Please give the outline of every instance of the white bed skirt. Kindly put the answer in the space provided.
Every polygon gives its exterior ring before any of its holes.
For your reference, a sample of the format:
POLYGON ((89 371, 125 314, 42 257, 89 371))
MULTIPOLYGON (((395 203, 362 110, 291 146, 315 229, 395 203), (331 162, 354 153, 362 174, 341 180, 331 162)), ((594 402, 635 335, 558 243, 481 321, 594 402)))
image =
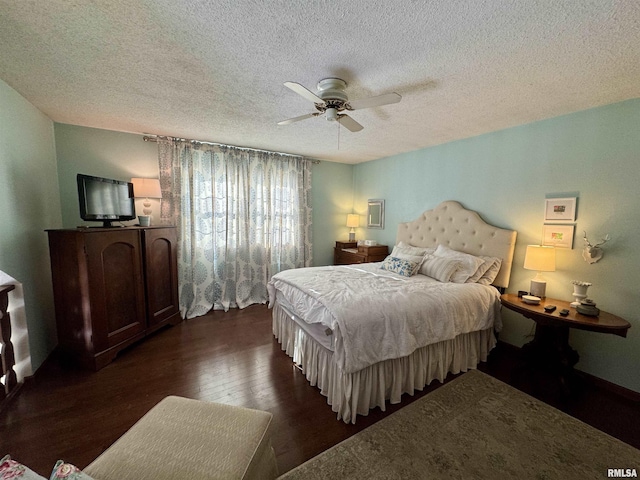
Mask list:
POLYGON ((320 345, 299 326, 288 311, 276 301, 272 313, 272 326, 273 332, 283 351, 292 358, 294 363, 300 366, 310 384, 318 387, 337 416, 346 423, 355 423, 357 415, 367 415, 370 409, 379 407, 385 412, 385 401, 389 400, 393 404, 400 403, 402 393, 412 394, 417 390, 421 390, 435 379, 442 382, 449 372, 455 374, 475 368, 482 361, 486 361, 489 352, 497 344, 492 328, 485 330, 461 335, 453 339, 422 347, 406 357, 383 361, 351 374, 346 374, 338 368, 333 360, 333 352, 320 345))

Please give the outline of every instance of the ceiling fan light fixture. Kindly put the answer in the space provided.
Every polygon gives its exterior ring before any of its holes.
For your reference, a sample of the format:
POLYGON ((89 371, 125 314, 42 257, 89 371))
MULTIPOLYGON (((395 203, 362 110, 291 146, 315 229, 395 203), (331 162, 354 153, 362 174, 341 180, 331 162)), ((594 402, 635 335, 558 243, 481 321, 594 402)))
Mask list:
POLYGON ((336 121, 338 118, 338 112, 336 108, 327 108, 325 112, 326 118, 329 121, 336 121))
POLYGON ((348 98, 345 92, 347 85, 346 81, 336 78, 327 78, 320 81, 317 86, 319 97, 326 101, 335 100, 344 103, 348 101, 348 98))

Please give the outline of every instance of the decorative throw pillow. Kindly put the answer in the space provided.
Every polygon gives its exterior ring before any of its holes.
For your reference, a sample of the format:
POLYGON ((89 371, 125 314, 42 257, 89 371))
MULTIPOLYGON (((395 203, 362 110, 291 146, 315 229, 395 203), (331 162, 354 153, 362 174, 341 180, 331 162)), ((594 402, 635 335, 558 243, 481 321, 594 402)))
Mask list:
POLYGON ((0 480, 47 480, 44 478, 17 461, 11 459, 10 455, 5 455, 0 461, 0 480))
POLYGON ((94 480, 90 476, 81 471, 78 467, 68 463, 66 463, 62 460, 58 460, 55 465, 49 480, 94 480))
POLYGON ((407 277, 413 276, 417 271, 419 267, 418 263, 412 261, 391 256, 388 256, 382 263, 381 268, 388 271, 407 277))
POLYGON ((483 275, 477 282, 477 283, 485 285, 491 285, 495 279, 499 272, 501 267, 502 259, 497 257, 487 257, 493 259, 493 263, 489 267, 483 275))
POLYGON ((475 256, 461 252, 453 250, 443 245, 439 245, 435 252, 436 256, 447 258, 452 258, 460 261, 460 266, 456 272, 455 272, 450 281, 454 283, 465 283, 478 269, 484 260, 475 256))
POLYGON ((425 259, 418 272, 444 283, 449 282, 454 273, 457 271, 460 266, 460 261, 451 258, 439 257, 432 255, 426 254, 425 259))

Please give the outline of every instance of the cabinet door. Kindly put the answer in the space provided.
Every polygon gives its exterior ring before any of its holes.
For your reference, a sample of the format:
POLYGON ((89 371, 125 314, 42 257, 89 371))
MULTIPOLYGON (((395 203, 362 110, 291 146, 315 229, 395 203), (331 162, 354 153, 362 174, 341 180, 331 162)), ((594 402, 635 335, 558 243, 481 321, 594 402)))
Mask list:
POLYGON ((65 353, 71 353, 81 357, 87 356, 94 350, 91 335, 91 318, 92 310, 86 263, 87 259, 87 254, 83 235, 74 231, 48 230, 52 279, 54 295, 58 344, 65 353))
POLYGON ((143 333, 145 328, 145 310, 140 237, 138 230, 107 231, 85 234, 88 274, 90 289, 94 348, 96 353, 112 347, 143 333))
POLYGON ((147 294, 147 322, 150 329, 169 320, 174 323, 179 320, 178 290, 177 279, 177 236, 175 227, 168 227, 164 228, 144 229, 145 261, 145 271, 147 294))

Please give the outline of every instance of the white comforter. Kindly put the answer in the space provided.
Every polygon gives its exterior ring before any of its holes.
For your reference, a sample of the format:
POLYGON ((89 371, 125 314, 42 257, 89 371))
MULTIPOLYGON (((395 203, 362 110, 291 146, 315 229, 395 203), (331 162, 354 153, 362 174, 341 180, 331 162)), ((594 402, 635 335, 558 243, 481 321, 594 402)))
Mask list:
POLYGON ((336 336, 334 356, 339 367, 347 373, 353 373, 380 361, 407 356, 418 348, 453 338, 462 334, 494 327, 499 332, 501 325, 499 292, 493 287, 476 284, 442 283, 421 274, 408 278, 381 269, 379 262, 359 265, 301 268, 284 271, 274 275, 268 287, 271 307, 274 303, 277 289, 299 317, 309 323, 320 323, 332 329, 336 336))

